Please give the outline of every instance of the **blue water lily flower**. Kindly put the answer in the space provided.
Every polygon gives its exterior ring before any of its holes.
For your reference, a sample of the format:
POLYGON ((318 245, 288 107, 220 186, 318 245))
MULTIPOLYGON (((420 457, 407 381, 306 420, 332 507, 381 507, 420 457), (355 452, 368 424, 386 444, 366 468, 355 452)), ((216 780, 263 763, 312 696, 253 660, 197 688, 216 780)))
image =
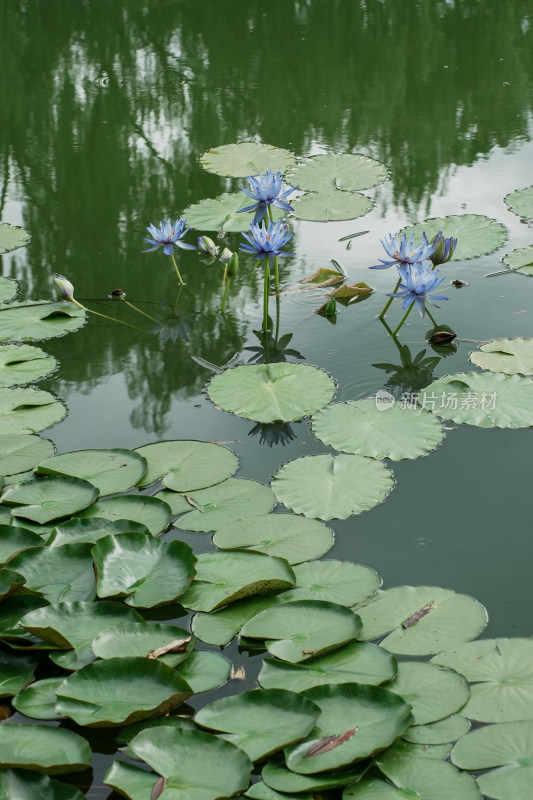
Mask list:
POLYGON ((421 263, 417 263, 412 265, 405 264, 397 267, 401 280, 398 292, 388 295, 391 297, 403 298, 402 308, 405 310, 414 303, 421 317, 425 315, 425 304, 427 302, 436 307, 440 307, 432 300, 447 300, 448 298, 436 295, 430 296, 445 278, 438 276, 438 269, 432 269, 430 266, 426 267, 421 263))
POLYGON ((151 252, 162 246, 164 254, 168 256, 172 255, 174 246, 175 245, 183 249, 194 250, 196 246, 181 241, 188 231, 187 223, 184 218, 178 218, 173 225, 170 219, 165 222, 161 221, 159 229, 152 224, 146 227, 152 239, 143 237, 146 242, 153 246, 141 252, 151 252))
POLYGON ((257 224, 266 216, 268 206, 272 205, 284 210, 291 211, 294 209, 283 200, 299 187, 292 187, 282 193, 281 192, 283 182, 280 171, 274 172, 268 169, 265 173, 259 172, 258 176, 247 178, 251 189, 239 188, 256 202, 239 210, 239 213, 251 211, 255 211, 253 223, 257 224))
POLYGON ((384 269, 395 265, 404 264, 414 264, 428 259, 435 251, 442 236, 442 232, 430 245, 425 233, 423 233, 421 243, 415 246, 414 243, 414 233, 407 241, 407 234, 403 234, 403 237, 389 235, 388 239, 380 240, 381 243, 391 260, 387 260, 379 259, 381 264, 370 267, 372 269, 384 269))
POLYGON ((278 220, 276 223, 271 222, 268 226, 252 222, 250 225, 250 233, 241 233, 249 244, 240 244, 239 246, 242 251, 253 253, 255 259, 259 260, 269 258, 269 262, 272 262, 275 256, 291 256, 295 253, 282 252, 281 248, 293 237, 294 233, 290 231, 288 225, 278 220))

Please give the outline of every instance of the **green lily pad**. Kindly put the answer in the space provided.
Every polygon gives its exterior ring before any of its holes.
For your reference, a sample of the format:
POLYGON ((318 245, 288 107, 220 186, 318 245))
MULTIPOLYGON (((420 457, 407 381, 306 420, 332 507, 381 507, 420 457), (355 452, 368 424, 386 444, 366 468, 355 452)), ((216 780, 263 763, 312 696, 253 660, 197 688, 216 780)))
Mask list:
POLYGON ((241 636, 264 641, 264 645, 269 652, 282 660, 294 663, 302 662, 336 649, 357 638, 360 631, 360 619, 349 609, 333 603, 315 600, 300 600, 281 604, 261 612, 244 624, 241 630, 241 636))
POLYGON ((48 392, 31 388, 17 388, 13 389, 0 389, 0 430, 2 434, 32 434, 49 427, 62 420, 66 414, 66 409, 64 405, 48 392))
POLYGON ((97 517, 92 517, 85 519, 75 518, 59 524, 53 529, 46 542, 47 547, 54 547, 76 543, 94 543, 103 537, 125 533, 139 533, 148 534, 149 532, 146 526, 140 523, 121 519, 115 521, 97 517))
POLYGON ((533 186, 515 191, 506 195, 504 201, 512 212, 522 217, 533 218, 533 186))
POLYGON ((166 503, 169 507, 173 516, 176 516, 182 514, 191 510, 191 505, 187 499, 187 495, 183 495, 171 490, 163 489, 154 496, 166 503))
POLYGON ((14 341, 26 342, 56 337, 79 329, 85 322, 85 311, 68 302, 58 301, 27 301, 16 302, 3 306, 0 313, 0 342, 14 341))
POLYGON ((0 771, 0 797, 7 799, 14 798, 21 800, 85 800, 85 796, 75 787, 52 779, 46 775, 24 769, 6 769, 0 771))
POLYGON ((233 696, 222 698, 205 706, 195 715, 195 722, 201 726, 225 734, 221 737, 233 743, 245 751, 252 761, 257 761, 308 735, 320 714, 320 709, 314 703, 294 692, 277 689, 256 689, 233 696))
POLYGON ((12 526, 0 524, 0 565, 2 565, 10 558, 20 551, 30 548, 42 546, 42 539, 36 534, 23 528, 16 528, 12 526))
POLYGON ((416 744, 405 741, 403 738, 396 741, 387 751, 387 759, 392 759, 398 757, 412 757, 431 758, 441 760, 446 760, 451 752, 452 747, 451 743, 447 743, 436 745, 416 744))
POLYGON ((107 519, 112 521, 125 520, 141 523, 155 536, 165 530, 171 520, 171 512, 169 506, 162 501, 154 497, 133 494, 101 499, 77 515, 78 520, 95 517, 107 519))
POLYGON ((10 595, 14 593, 24 585, 25 581, 24 576, 17 572, 8 568, 2 568, 0 571, 0 601, 6 598, 10 595))
POLYGON ((532 639, 509 638, 499 638, 467 643, 438 654, 431 661, 456 670, 465 676, 471 684, 471 697, 461 713, 468 718, 485 722, 505 722, 519 720, 533 720, 533 643, 532 639))
POLYGON ((290 514, 268 514, 233 522, 218 529, 213 538, 213 543, 220 549, 247 548, 270 555, 281 557, 293 564, 318 558, 326 553, 333 546, 334 538, 333 532, 322 523, 290 514))
POLYGON ((388 179, 388 171, 385 165, 367 156, 357 154, 341 153, 315 156, 305 161, 291 171, 287 178, 291 184, 307 191, 321 192, 335 189, 352 191, 371 188, 388 179))
POLYGON ((367 765, 363 766, 356 764, 347 769, 339 770, 330 770, 324 773, 306 774, 300 774, 288 769, 285 765, 275 760, 267 761, 263 768, 261 776, 265 784, 277 791, 285 793, 294 793, 301 797, 303 792, 318 792, 348 785, 358 780, 367 769, 367 765))
POLYGON ((471 726, 469 720, 465 717, 459 714, 454 714, 446 718, 430 724, 422 725, 415 725, 410 727, 403 738, 408 741, 418 744, 427 744, 431 745, 455 742, 469 731, 471 726))
POLYGON ((5 344, 0 346, 0 387, 4 388, 34 382, 46 376, 56 368, 57 362, 54 357, 50 356, 41 349, 30 345, 5 344))
POLYGON ((196 566, 197 575, 187 591, 180 599, 181 604, 186 608, 198 611, 211 611, 219 607, 251 595, 291 588, 294 584, 294 573, 286 560, 254 552, 229 551, 199 554, 196 566))
POLYGON ((498 800, 516 800, 530 796, 533 783, 533 721, 514 721, 487 726, 476 730, 463 737, 453 748, 451 758, 453 764, 462 769, 471 770, 486 770, 493 767, 498 767, 482 774, 477 779, 481 792, 488 797, 498 800))
POLYGON ((487 625, 487 616, 485 608, 471 597, 438 587, 422 587, 403 586, 377 592, 375 599, 356 610, 364 624, 359 639, 367 640, 385 636, 380 645, 391 652, 406 655, 423 655, 439 652, 446 648, 478 636, 487 625))
MULTIPOLYGON (((392 784, 377 778, 364 779, 345 788, 342 795, 342 800, 405 800, 409 795, 398 789, 392 784)), ((412 794, 412 800, 419 800, 420 795, 416 794, 412 794)))
POLYGON ((315 414, 312 420, 312 431, 318 439, 340 451, 359 454, 380 459, 387 458, 395 460, 417 458, 431 452, 441 443, 443 436, 442 426, 433 414, 422 409, 406 407, 402 408, 399 404, 383 409, 377 407, 375 397, 362 400, 332 404, 315 414))
MULTIPOLYGON (((139 732, 156 727, 166 727, 182 729, 197 730, 196 726, 190 717, 181 716, 177 714, 170 713, 164 716, 140 721, 129 725, 122 728, 116 732, 116 738, 118 742, 122 742, 129 743, 139 732)), ((132 753, 131 757, 134 757, 132 753)))
MULTIPOLYGON (((251 204, 250 198, 241 191, 229 193, 225 193, 215 198, 207 198, 188 206, 184 211, 184 215, 191 228, 204 231, 242 232, 249 229, 250 224, 253 220, 253 212, 241 212, 241 210, 251 204)), ((281 218, 284 212, 276 208, 272 208, 275 221, 281 218)))
POLYGON ((35 435, 21 434, 0 435, 0 474, 11 476, 31 470, 41 461, 53 455, 54 451, 54 444, 50 441, 35 435))
POLYGON ((92 601, 96 595, 96 583, 90 549, 90 544, 73 544, 55 548, 34 548, 23 551, 9 562, 9 566, 25 576, 27 588, 40 593, 54 604, 65 600, 72 601, 92 601))
POLYGON ((189 531, 209 532, 236 521, 269 513, 274 507, 276 502, 274 494, 270 488, 259 482, 245 479, 229 478, 221 483, 204 489, 191 492, 187 495, 188 501, 192 510, 188 513, 181 516, 173 526, 189 531))
POLYGON ((210 800, 232 796, 247 788, 249 784, 252 764, 247 755, 236 746, 215 736, 201 731, 161 727, 142 731, 130 741, 129 747, 136 757, 144 761, 165 779, 164 785, 169 797, 181 795, 185 800, 210 800))
POLYGON ((510 269, 525 275, 529 277, 533 276, 533 245, 522 248, 518 248, 503 257, 502 260, 510 269))
POLYGON ((316 367, 286 362, 279 362, 274 364, 241 365, 214 376, 208 387, 208 394, 213 403, 239 416, 265 423, 280 421, 295 421, 314 413, 331 401, 335 392, 335 383, 329 375, 316 367))
POLYGON ((484 215, 462 214, 436 218, 431 218, 401 230, 399 234, 415 235, 415 241, 420 241, 424 232, 430 242, 441 230, 445 238, 452 237, 457 238, 457 244, 451 261, 456 261, 476 258, 494 252, 507 240, 507 228, 501 223, 484 215))
POLYGON ((286 767, 296 772, 307 774, 344 767, 366 758, 384 749, 405 732, 412 719, 409 705, 399 697, 381 687, 361 685, 354 682, 337 685, 325 685, 306 690, 303 695, 318 705, 321 710, 316 726, 305 740, 285 750, 286 767))
POLYGON ((401 662, 398 666, 397 677, 387 688, 401 697, 411 705, 415 725, 423 725, 437 721, 449 716, 463 707, 470 697, 470 691, 466 679, 455 671, 432 664, 427 664, 415 662, 401 662))
POLYGON ((432 383, 420 392, 418 401, 421 405, 442 418, 486 428, 523 428, 533 426, 533 383, 529 378, 499 373, 483 373, 469 372, 445 376, 432 383))
POLYGON ((7 648, 0 647, 0 698, 7 697, 11 697, 18 694, 25 686, 33 680, 33 674, 38 662, 32 658, 30 654, 24 654, 16 653, 7 648))
POLYGON ((66 678, 58 688, 56 710, 59 714, 72 718, 77 724, 92 727, 98 727, 125 724, 161 714, 183 703, 193 693, 188 685, 174 669, 156 660, 130 657, 126 658, 113 658, 88 664, 66 678))
POLYGON ((392 474, 381 461, 358 455, 329 455, 300 457, 283 465, 274 476, 272 486, 278 500, 296 513, 315 518, 326 520, 338 518, 343 519, 370 509, 384 500, 392 488, 394 483, 392 474))
POLYGON ((292 664, 273 659, 263 659, 262 667, 258 677, 259 684, 265 688, 282 688, 300 692, 318 685, 354 682, 371 685, 378 685, 394 678, 396 674, 396 660, 392 655, 377 645, 360 642, 352 642, 332 652, 298 664, 292 664))
MULTIPOLYGON (((416 800, 481 800, 481 795, 475 779, 467 773, 461 772, 450 764, 436 759, 419 757, 406 757, 388 758, 386 753, 377 759, 377 765, 382 773, 388 777, 398 789, 398 793, 391 798, 409 798, 416 800)), ((349 800, 366 800, 364 793, 359 795, 352 791, 349 800)))
POLYGON ((117 449, 97 450, 82 450, 55 456, 47 460, 41 461, 36 471, 39 475, 64 475, 71 476, 86 480, 97 488, 102 496, 125 491, 133 487, 144 475, 146 468, 146 460, 131 450, 117 449))
POLYGON ((135 452, 145 458, 147 463, 146 473, 138 484, 143 487, 150 485, 164 476, 164 486, 176 492, 185 492, 205 488, 221 482, 233 475, 238 467, 238 458, 232 451, 225 447, 208 442, 180 440, 160 442, 137 448, 135 452))
POLYGON ((34 478, 34 470, 24 472, 7 476, 3 476, 3 482, 4 488, 16 484, 23 483, 34 478))
POLYGON ((156 782, 160 780, 159 776, 152 772, 147 771, 128 763, 118 761, 114 761, 111 767, 106 773, 104 777, 104 783, 114 789, 120 794, 132 800, 145 800, 152 797, 156 782))
POLYGON ((239 632, 243 624, 261 611, 274 605, 278 602, 277 596, 258 595, 245 598, 235 602, 229 606, 211 613, 198 613, 194 615, 192 622, 192 629, 198 639, 208 644, 223 646, 230 642, 233 637, 239 632))
POLYGON ((91 642, 91 648, 96 657, 103 659, 119 657, 156 657, 152 652, 170 645, 175 644, 175 652, 170 651, 157 657, 161 662, 173 667, 188 658, 195 643, 194 639, 188 631, 175 625, 137 621, 127 622, 121 620, 115 625, 99 632, 91 642))
POLYGON ((294 794, 280 793, 268 786, 262 781, 258 781, 250 786, 245 793, 244 796, 256 800, 314 800, 314 793, 308 792, 298 793, 297 798, 294 794))
POLYGON ((63 728, 30 724, 21 724, 7 723, 0 726, 0 764, 2 768, 11 767, 21 767, 50 774, 58 774, 82 770, 91 765, 91 752, 88 742, 77 734, 63 728))
POLYGON ((374 203, 367 197, 359 192, 343 191, 333 189, 317 192, 309 192, 294 200, 293 209, 293 216, 301 220, 318 221, 322 222, 348 220, 354 219, 364 215, 372 209, 374 203))
POLYGON ((10 302, 17 294, 19 287, 18 281, 4 276, 0 276, 0 303, 10 302))
POLYGON ((60 677, 43 679, 35 682, 24 689, 11 701, 16 710, 28 717, 36 719, 51 720, 59 719, 62 717, 55 713, 56 691, 58 687, 62 682, 64 678, 60 677))
POLYGON ((296 577, 296 583, 294 588, 283 593, 280 598, 283 602, 287 600, 323 600, 347 606, 353 606, 366 600, 374 594, 381 585, 381 579, 375 571, 367 567, 350 562, 333 560, 322 560, 299 564, 294 567, 294 573, 296 577))
POLYGON ((7 223, 0 223, 0 254, 12 251, 20 247, 26 246, 31 237, 29 233, 21 227, 11 225, 7 223))
POLYGON ((227 681, 231 674, 232 664, 223 654, 206 651, 194 650, 179 666, 179 673, 187 682, 195 694, 203 692, 209 691, 222 685, 227 681))
POLYGON ((200 158, 200 164, 207 171, 221 176, 232 177, 242 177, 255 176, 260 172, 264 172, 268 170, 284 172, 294 165, 296 159, 293 153, 287 150, 262 143, 248 142, 243 142, 219 146, 204 153, 200 158))
POLYGON ((44 524, 56 519, 68 516, 86 508, 95 501, 99 494, 98 490, 87 481, 67 476, 52 476, 39 478, 20 484, 16 484, 7 488, 0 499, 5 504, 11 507, 11 512, 13 516, 32 520, 40 524, 44 524))
POLYGON ((22 628, 19 624, 20 620, 27 613, 38 608, 50 605, 44 597, 31 594, 17 594, 16 596, 5 599, 0 605, 0 640, 7 641, 27 641, 32 639, 29 633, 22 628))
POLYGON ((97 571, 97 593, 99 597, 124 597, 127 605, 146 608, 171 603, 184 593, 196 573, 194 568, 196 557, 188 545, 180 541, 163 542, 149 534, 137 533, 124 533, 117 536, 111 535, 98 540, 91 550, 97 571))
POLYGON ((512 339, 501 339, 493 340, 480 346, 479 350, 470 353, 470 361, 483 369, 499 373, 512 374, 533 375, 533 338, 516 338, 512 339))

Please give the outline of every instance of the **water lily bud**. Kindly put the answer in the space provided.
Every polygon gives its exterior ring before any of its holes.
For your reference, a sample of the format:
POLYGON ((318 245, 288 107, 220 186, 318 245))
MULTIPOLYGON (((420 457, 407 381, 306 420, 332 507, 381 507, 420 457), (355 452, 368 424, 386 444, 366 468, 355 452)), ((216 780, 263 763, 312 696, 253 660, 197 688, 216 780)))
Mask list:
POLYGON ((54 277, 54 281, 56 288, 61 296, 63 298, 72 302, 74 293, 74 287, 72 283, 67 279, 63 276, 56 274, 54 277))
POLYGON ((431 242, 436 245, 434 252, 430 255, 430 259, 435 267, 436 266, 447 262, 452 258, 458 240, 452 237, 446 238, 443 235, 442 231, 439 232, 431 242))
POLYGON ((236 274, 238 270, 238 266, 239 260, 237 253, 233 253, 227 265, 227 278, 233 278, 236 274))
POLYGON ((227 264, 230 260, 233 254, 231 250, 228 249, 230 248, 225 247, 224 248, 219 258, 219 259, 223 264, 227 264))
POLYGON ((209 236, 202 236, 198 237, 198 250, 205 255, 216 256, 219 250, 219 248, 209 236))

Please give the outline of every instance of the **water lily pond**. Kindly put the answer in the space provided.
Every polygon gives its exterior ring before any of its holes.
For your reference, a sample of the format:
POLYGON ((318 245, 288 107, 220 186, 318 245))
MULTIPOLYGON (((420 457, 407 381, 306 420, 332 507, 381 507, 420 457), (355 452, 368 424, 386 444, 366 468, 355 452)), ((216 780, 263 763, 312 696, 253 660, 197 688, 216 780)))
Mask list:
POLYGON ((8 800, 118 800, 212 800, 233 796, 270 800, 482 800, 529 800, 533 774, 533 668, 530 509, 533 408, 533 144, 533 20, 526 0, 445 0, 438 2, 274 0, 267 6, 240 1, 175 4, 158 0, 78 3, 39 0, 6 5, 2 12, 4 52, 0 165, 0 798, 8 800))

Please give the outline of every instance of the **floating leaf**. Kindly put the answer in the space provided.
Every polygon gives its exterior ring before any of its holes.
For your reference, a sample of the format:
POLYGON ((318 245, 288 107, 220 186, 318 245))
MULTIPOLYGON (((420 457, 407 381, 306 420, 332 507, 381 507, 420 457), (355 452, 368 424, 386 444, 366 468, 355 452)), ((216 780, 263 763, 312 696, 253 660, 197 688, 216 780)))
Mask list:
POLYGON ((486 770, 493 767, 500 767, 481 774, 477 779, 481 792, 488 797, 500 800, 516 800, 530 796, 533 780, 533 721, 516 721, 487 726, 476 730, 463 737, 454 747, 451 754, 451 760, 457 767, 467 770, 486 770))
POLYGON ((125 724, 160 714, 183 703, 192 692, 189 686, 174 669, 156 660, 129 657, 131 658, 113 658, 88 664, 65 679, 58 689, 56 709, 61 715, 71 717, 77 724, 92 727, 98 727, 125 724))
POLYGON ((294 585, 294 574, 288 563, 283 559, 252 552, 229 551, 199 554, 196 566, 197 574, 195 579, 180 601, 184 607, 199 611, 211 611, 221 606, 252 595, 289 588, 294 585))
POLYGON ((0 725, 0 763, 1 767, 21 767, 50 774, 59 774, 82 770, 91 765, 91 753, 88 742, 77 734, 63 728, 30 724, 19 724, 10 723, 0 725))
POLYGON ((76 543, 93 543, 106 536, 124 533, 150 533, 144 524, 120 519, 115 521, 97 517, 84 519, 75 518, 59 524, 55 527, 46 542, 48 547, 54 547, 76 543))
POLYGON ((429 411, 412 407, 403 408, 398 404, 383 408, 377 405, 375 397, 362 400, 331 404, 312 417, 312 431, 318 439, 340 451, 359 454, 380 459, 387 458, 395 460, 420 457, 430 452, 439 445, 443 437, 442 425, 429 411))
POLYGON ((266 763, 261 773, 264 783, 275 790, 281 792, 298 794, 298 797, 303 797, 302 792, 317 792, 348 785, 358 780, 368 767, 355 765, 343 770, 330 770, 324 773, 306 774, 299 774, 290 770, 283 764, 273 760, 266 763))
POLYGON ((21 713, 30 718, 48 720, 60 719, 60 716, 55 713, 56 693, 57 688, 62 682, 64 678, 62 676, 58 678, 49 678, 37 681, 28 686, 19 693, 12 701, 13 706, 21 713))
POLYGON ((367 298, 374 290, 364 282, 360 282, 352 284, 345 284, 328 293, 327 297, 333 297, 344 305, 349 305, 367 298))
POLYGON ((63 419, 66 414, 66 407, 49 392, 28 388, 19 388, 17 389, 0 389, 0 431, 4 434, 32 434, 49 427, 63 419))
POLYGON ((8 568, 0 569, 0 600, 2 600, 14 593, 24 585, 25 581, 24 577, 19 573, 8 568))
MULTIPOLYGON (((409 797, 424 800, 481 800, 481 796, 478 786, 472 776, 458 770, 450 764, 436 759, 417 757, 400 757, 388 759, 386 753, 377 759, 378 768, 395 784, 399 791, 391 796, 391 800, 396 797, 401 798, 409 797)), ((364 792, 358 794, 354 787, 349 795, 345 792, 342 800, 366 800, 364 792)), ((375 800, 381 800, 380 796, 376 795, 375 800)), ((383 795, 383 800, 388 799, 387 795, 383 795)))
POLYGON ((333 603, 314 600, 300 600, 275 606, 259 613, 244 624, 241 630, 241 636, 264 641, 264 645, 271 654, 289 663, 299 663, 316 657, 356 639, 360 631, 360 619, 349 609, 333 603))
MULTIPOLYGON (((249 229, 250 224, 253 220, 253 212, 247 212, 241 213, 241 209, 250 206, 250 198, 241 191, 230 193, 225 193, 215 198, 206 198, 187 207, 183 212, 188 224, 194 229, 205 231, 241 232, 249 229)), ((280 219, 285 213, 273 207, 273 214, 274 220, 280 219)))
POLYGON ((141 620, 131 622, 121 619, 113 626, 100 631, 91 642, 91 648, 96 657, 103 659, 119 657, 146 657, 159 660, 173 668, 188 658, 191 650, 194 646, 194 641, 188 631, 175 625, 156 623, 146 623, 141 620), (174 652, 167 652, 156 655, 157 650, 162 649, 170 643, 181 642, 181 647, 174 646, 174 652))
POLYGON ((142 523, 154 536, 162 532, 169 525, 171 514, 169 506, 157 498, 144 495, 123 495, 119 497, 101 499, 78 515, 79 519, 98 517, 113 521, 126 520, 142 523))
POLYGON ((146 461, 134 451, 123 449, 96 449, 70 452, 41 461, 36 471, 41 475, 69 475, 83 479, 94 485, 99 491, 102 496, 126 491, 135 485, 142 477, 146 469, 146 461))
POLYGON ((280 599, 284 600, 294 600, 307 599, 323 600, 347 606, 353 606, 366 600, 374 594, 381 584, 381 579, 374 570, 355 563, 332 560, 322 560, 299 564, 294 567, 296 583, 294 588, 284 593, 280 599))
POLYGON ((264 423, 279 421, 296 421, 317 411, 331 401, 335 392, 335 383, 329 375, 318 368, 306 365, 284 362, 256 365, 242 365, 228 370, 214 377, 209 384, 208 393, 212 402, 237 415, 264 423))
POLYGON ((446 743, 437 745, 415 744, 405 741, 403 738, 396 741, 387 751, 386 757, 392 759, 398 757, 414 757, 431 758, 441 760, 446 760, 451 752, 452 744, 446 743))
POLYGON ((40 593, 53 603, 58 603, 65 600, 72 601, 92 601, 96 594, 95 579, 89 544, 73 544, 55 548, 33 548, 23 551, 9 562, 9 566, 25 576, 27 588, 40 593))
POLYGON ((64 476, 58 477, 53 476, 35 479, 21 484, 16 484, 7 488, 0 499, 3 503, 11 507, 11 515, 32 520, 40 524, 44 524, 53 520, 68 516, 86 508, 95 501, 99 493, 93 485, 81 479, 64 476))
POLYGON ((245 751, 252 761, 257 761, 306 736, 311 731, 321 711, 313 702, 294 692, 276 689, 255 689, 230 697, 221 698, 205 706, 195 715, 195 722, 199 725, 226 734, 221 737, 245 751))
POLYGON ((38 662, 26 654, 16 654, 8 648, 0 647, 0 697, 11 697, 17 694, 29 683, 33 680, 33 674, 38 662))
POLYGON ((533 245, 522 248, 517 248, 510 253, 504 256, 502 260, 511 270, 516 271, 529 277, 533 276, 533 245))
POLYGON ((295 691, 300 691, 320 685, 353 682, 375 685, 391 680, 396 674, 396 659, 381 647, 370 643, 352 642, 339 649, 305 662, 297 664, 286 663, 275 659, 264 659, 258 680, 263 688, 283 688, 295 691))
MULTIPOLYGON (((294 796, 290 796, 285 793, 280 793, 266 785, 263 781, 258 781, 250 786, 245 793, 244 797, 252 798, 255 800, 295 800, 294 796)), ((305 792, 301 793, 298 793, 298 800, 314 800, 313 793, 311 792, 305 792)))
POLYGON ((476 258, 491 253, 499 248, 507 240, 507 228, 501 223, 484 215, 462 214, 436 218, 431 218, 401 230, 399 234, 406 234, 409 238, 413 233, 416 241, 420 241, 424 232, 430 241, 441 231, 446 238, 452 237, 457 239, 457 244, 451 261, 456 261, 476 258))
POLYGON ((21 227, 11 225, 7 223, 0 223, 0 254, 12 251, 27 244, 31 238, 29 233, 21 227))
POLYGON ((24 342, 57 337, 78 329, 85 323, 85 311, 68 302, 27 301, 15 302, 3 307, 0 313, 0 342, 19 341, 24 342))
POLYGON ((300 281, 301 284, 312 284, 317 287, 324 287, 337 284, 338 283, 343 282, 346 276, 343 272, 339 272, 336 270, 328 268, 321 268, 311 275, 300 281))
POLYGON ((4 475, 13 475, 31 470, 41 461, 51 457, 54 452, 54 444, 50 441, 35 435, 21 434, 0 435, 0 473, 4 475))
POLYGON ((2 601, 0 605, 0 639, 4 641, 9 641, 13 640, 17 642, 21 640, 26 642, 32 638, 19 624, 20 619, 27 613, 38 608, 49 605, 48 601, 42 597, 31 594, 20 594, 13 597, 10 597, 2 601))
POLYGON ((485 370, 502 373, 511 374, 533 375, 533 338, 515 338, 513 339, 499 339, 490 341, 480 346, 479 350, 470 353, 470 361, 485 370))
POLYGON ((179 665, 179 672, 189 685, 195 694, 203 692, 209 691, 220 686, 226 682, 230 676, 232 665, 230 661, 222 654, 206 651, 195 650, 179 665))
POLYGON ((278 500, 296 513, 315 518, 326 520, 338 518, 343 519, 370 509, 384 500, 393 487, 393 475, 382 462, 359 455, 335 455, 326 455, 301 457, 287 463, 280 468, 273 478, 272 487, 278 500))
POLYGON ((324 222, 331 221, 351 220, 364 215, 372 209, 373 204, 371 200, 358 192, 332 190, 317 192, 309 192, 294 200, 293 209, 293 216, 300 220, 320 221, 324 222))
POLYGON ((4 276, 0 276, 0 303, 4 303, 9 301, 13 299, 16 295, 18 291, 19 286, 18 282, 13 279, 4 276))
POLYGON ((365 640, 377 638, 389 634, 381 641, 380 645, 391 652, 406 655, 424 655, 438 652, 454 644, 472 639, 480 634, 487 624, 487 616, 485 608, 471 597, 438 587, 421 587, 403 586, 377 592, 376 599, 357 609, 363 623, 363 628, 359 638, 365 640), (418 616, 418 620, 412 620, 415 615, 428 606, 427 612, 418 616))
POLYGON ((221 483, 205 489, 191 492, 186 495, 192 510, 188 513, 183 515, 173 525, 184 530, 205 532, 214 531, 223 526, 236 521, 269 513, 274 507, 276 502, 275 497, 270 488, 256 481, 241 479, 230 478, 221 483))
POLYGON ((529 218, 533 218, 533 186, 515 191, 506 195, 504 201, 512 212, 522 217, 529 218))
POLYGON ((0 346, 0 387, 4 388, 34 382, 49 374, 57 365, 56 359, 46 353, 40 348, 29 345, 8 344, 0 346))
POLYGON ((0 797, 7 799, 26 800, 85 800, 85 796, 76 787, 56 781, 45 775, 25 769, 5 769, 0 771, 0 797))
POLYGON ((415 725, 410 727, 403 738, 408 741, 418 744, 425 744, 434 745, 444 743, 455 742, 470 730, 470 721, 460 714, 454 714, 446 718, 430 724, 422 725, 415 725))
POLYGON ((226 608, 210 613, 199 613, 194 616, 192 622, 192 629, 197 637, 203 642, 220 646, 226 645, 240 630, 243 624, 259 612, 276 604, 278 600, 276 596, 259 595, 246 598, 235 602, 226 608))
POLYGON ((242 177, 255 176, 260 172, 264 172, 268 170, 284 172, 295 164, 295 155, 288 150, 261 143, 245 142, 218 146, 204 153, 200 158, 200 164, 207 171, 219 175, 229 177, 242 177))
POLYGON ((139 485, 143 487, 147 486, 164 476, 164 486, 176 492, 186 492, 208 487, 227 479, 238 469, 238 458, 232 451, 225 447, 209 442, 180 440, 155 443, 138 448, 134 451, 144 457, 147 463, 147 470, 139 485))
POLYGON ((155 497, 165 502, 169 507, 173 516, 182 514, 191 510, 191 503, 187 500, 187 496, 183 495, 171 490, 164 489, 157 493, 155 497))
POLYGON ((114 761, 111 767, 106 773, 104 777, 104 782, 124 796, 133 800, 147 800, 153 796, 156 783, 161 779, 152 772, 148 772, 127 762, 114 761))
POLYGON ((352 191, 371 188, 388 179, 388 171, 384 164, 367 156, 356 154, 341 153, 315 156, 306 160, 290 172, 288 179, 292 185, 297 185, 301 189, 308 191, 322 192, 335 189, 352 191))
POLYGON ((486 428, 521 428, 533 426, 533 383, 529 378, 499 373, 483 373, 469 372, 445 376, 432 383, 420 392, 418 400, 421 405, 442 418, 486 428))
POLYGON ((4 525, 0 524, 0 564, 4 564, 9 558, 21 551, 29 548, 42 546, 42 539, 36 534, 23 528, 16 528, 9 525, 4 525))
POLYGON ((467 643, 438 654, 431 661, 456 670, 465 676, 471 684, 471 697, 461 713, 468 718, 485 722, 504 722, 527 719, 533 721, 533 643, 532 639, 508 638, 499 638, 467 643))
POLYGON ((423 725, 440 720, 453 714, 463 707, 470 697, 470 691, 465 678, 453 670, 438 667, 433 664, 426 664, 414 662, 401 662, 398 666, 397 677, 387 688, 400 696, 411 705, 415 725, 423 725), (438 691, 434 690, 438 685, 438 691))
POLYGON ((334 537, 332 531, 322 523, 289 514, 268 514, 233 522, 218 529, 213 538, 213 543, 220 549, 247 548, 270 555, 281 557, 293 564, 318 558, 326 553, 333 545, 334 537))

